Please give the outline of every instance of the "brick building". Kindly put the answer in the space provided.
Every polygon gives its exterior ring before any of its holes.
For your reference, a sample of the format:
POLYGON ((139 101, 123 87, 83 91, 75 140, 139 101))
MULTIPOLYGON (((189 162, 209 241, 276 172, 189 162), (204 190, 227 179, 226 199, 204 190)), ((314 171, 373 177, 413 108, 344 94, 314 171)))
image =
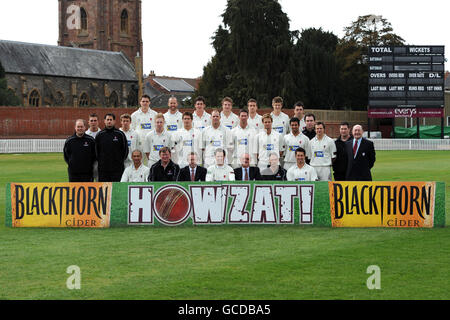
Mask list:
POLYGON ((122 51, 133 64, 136 56, 143 57, 143 49, 141 23, 141 0, 58 0, 59 4, 59 35, 58 46, 64 46, 118 52, 122 51))
POLYGON ((138 82, 134 66, 123 53, 46 45, 0 40, 0 60, 5 70, 8 87, 21 101, 23 106, 40 107, 65 106, 80 107, 92 107, 99 106, 118 107, 137 106, 138 82))

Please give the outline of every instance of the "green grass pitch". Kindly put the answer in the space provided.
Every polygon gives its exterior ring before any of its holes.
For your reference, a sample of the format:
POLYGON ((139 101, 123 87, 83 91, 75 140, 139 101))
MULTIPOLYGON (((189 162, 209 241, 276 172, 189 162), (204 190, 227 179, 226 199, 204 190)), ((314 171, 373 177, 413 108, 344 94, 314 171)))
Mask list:
MULTIPOLYGON (((67 229, 15 229, 5 227, 5 184, 11 182, 61 182, 67 179, 66 167, 61 154, 32 154, 28 155, 0 155, 0 299, 245 299, 450 299, 450 228, 420 229, 394 229, 372 228, 340 229, 292 226, 207 226, 197 227, 185 226, 173 228, 127 227, 101 230, 67 229), (73 264, 81 268, 81 290, 68 290, 65 284, 69 276, 65 270, 73 264), (366 283, 371 274, 366 272, 369 265, 378 265, 381 271, 381 290, 368 290, 366 283)), ((450 151, 378 151, 373 175, 375 180, 392 181, 444 181, 446 185, 446 220, 448 226, 450 214, 450 151)))

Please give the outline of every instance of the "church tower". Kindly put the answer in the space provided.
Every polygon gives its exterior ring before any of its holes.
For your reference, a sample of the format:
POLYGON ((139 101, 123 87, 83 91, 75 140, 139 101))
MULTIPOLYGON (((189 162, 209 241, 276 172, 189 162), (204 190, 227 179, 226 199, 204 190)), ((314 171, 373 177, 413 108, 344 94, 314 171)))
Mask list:
POLYGON ((75 47, 100 50, 122 52, 127 56, 131 63, 135 64, 135 57, 138 56, 142 59, 143 51, 141 21, 141 0, 58 0, 59 6, 59 35, 58 46, 64 46, 75 47))

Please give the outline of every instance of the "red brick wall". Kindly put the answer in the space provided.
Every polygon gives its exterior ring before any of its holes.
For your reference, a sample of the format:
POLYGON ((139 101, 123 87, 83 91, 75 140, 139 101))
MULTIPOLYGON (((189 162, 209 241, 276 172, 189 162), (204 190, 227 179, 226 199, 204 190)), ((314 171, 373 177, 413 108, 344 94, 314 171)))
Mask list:
POLYGON ((0 138, 65 138, 74 133, 74 128, 75 120, 80 119, 88 120, 90 113, 97 113, 102 127, 104 114, 111 112, 115 114, 117 122, 121 114, 134 112, 136 108, 78 108, 59 107, 45 108, 9 107, 0 107, 0 138))
MULTIPOLYGON (((80 119, 88 120, 89 114, 96 113, 99 115, 100 123, 100 127, 103 127, 103 119, 105 114, 111 112, 116 115, 116 127, 120 127, 119 120, 120 115, 124 113, 132 113, 138 109, 134 108, 80 108, 58 107, 45 108, 15 107, 0 107, 0 139, 29 138, 65 138, 74 133, 74 124, 75 120, 80 119)), ((334 138, 339 135, 339 124, 343 121, 347 121, 352 125, 358 123, 363 125, 363 127, 367 127, 367 121, 363 120, 364 113, 351 112, 351 114, 341 111, 309 110, 307 111, 316 114, 318 120, 325 122, 327 135, 334 138)), ((270 109, 262 109, 257 111, 261 114, 272 112, 270 109)), ((291 109, 286 109, 282 112, 286 112, 290 117, 294 111, 291 109)), ((155 108, 155 111, 162 112, 166 112, 168 108, 155 108)), ((182 109, 182 112, 187 111, 193 112, 193 109, 182 109)), ((238 114, 238 109, 233 111, 238 114)), ((208 113, 212 110, 207 109, 208 113)))

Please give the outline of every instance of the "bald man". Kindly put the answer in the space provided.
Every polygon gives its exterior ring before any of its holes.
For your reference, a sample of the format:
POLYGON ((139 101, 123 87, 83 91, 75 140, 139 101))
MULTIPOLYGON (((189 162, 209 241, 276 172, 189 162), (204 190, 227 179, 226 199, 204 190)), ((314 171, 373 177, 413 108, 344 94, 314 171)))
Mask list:
POLYGON ((364 138, 363 137, 363 130, 362 126, 357 124, 353 127, 352 131, 353 139, 349 139, 346 143, 346 151, 348 160, 346 176, 346 181, 372 181, 372 178, 370 170, 374 165, 376 158, 375 150, 373 142, 364 138))
POLYGON ((68 166, 68 170, 69 182, 93 182, 93 168, 96 158, 95 139, 85 133, 86 127, 85 121, 82 118, 75 121, 75 133, 65 141, 63 150, 64 158, 68 166))

